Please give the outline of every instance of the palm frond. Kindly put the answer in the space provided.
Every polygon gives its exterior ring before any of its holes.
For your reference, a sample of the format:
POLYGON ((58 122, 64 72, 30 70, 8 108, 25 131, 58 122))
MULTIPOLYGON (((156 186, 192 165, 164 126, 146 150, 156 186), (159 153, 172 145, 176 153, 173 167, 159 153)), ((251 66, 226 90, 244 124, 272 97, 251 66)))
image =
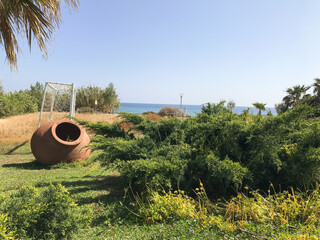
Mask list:
MULTIPOLYGON (((51 39, 54 32, 55 28, 59 27, 61 20, 61 15, 60 0, 0 0, 0 44, 4 46, 6 52, 6 56, 12 69, 17 69, 17 54, 19 51, 19 45, 16 36, 17 34, 21 34, 26 37, 31 50, 31 47, 33 38, 35 38, 40 49, 46 56, 47 50, 46 45, 51 39)), ((78 0, 63 0, 67 5, 73 8, 77 8, 79 3, 78 0)))

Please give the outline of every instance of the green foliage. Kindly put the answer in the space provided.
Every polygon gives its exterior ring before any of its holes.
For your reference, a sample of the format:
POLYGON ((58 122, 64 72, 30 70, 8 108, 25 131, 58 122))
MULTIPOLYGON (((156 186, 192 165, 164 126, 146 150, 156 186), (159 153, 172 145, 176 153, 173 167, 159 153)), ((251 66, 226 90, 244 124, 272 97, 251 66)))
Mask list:
POLYGON ((42 101, 44 90, 44 85, 37 81, 35 84, 30 86, 30 89, 26 89, 24 92, 28 94, 36 99, 36 102, 38 107, 38 111, 40 111, 41 107, 42 101))
POLYGON ((93 109, 96 111, 106 113, 114 113, 115 110, 119 108, 120 104, 116 90, 114 87, 113 83, 110 83, 109 86, 103 89, 99 87, 94 86, 82 87, 78 89, 77 88, 76 107, 82 109, 82 111, 84 107, 91 109, 93 109), (97 105, 96 106, 95 101, 97 101, 97 105))
POLYGON ((126 161, 134 159, 146 158, 153 147, 153 142, 148 140, 148 138, 143 138, 136 140, 126 140, 119 138, 108 138, 106 141, 104 138, 96 137, 92 142, 92 147, 96 150, 100 150, 98 156, 95 157, 104 162, 105 166, 111 163, 118 159, 121 159, 121 161, 126 161))
POLYGON ((166 160, 164 157, 157 157, 155 158, 141 159, 129 161, 119 164, 120 168, 120 172, 122 176, 125 186, 130 185, 134 191, 144 191, 148 185, 150 188, 159 189, 163 188, 168 189, 175 186, 179 185, 179 182, 183 179, 186 166, 186 162, 181 160, 175 161, 166 160))
POLYGON ((221 160, 212 153, 206 156, 202 156, 188 162, 188 167, 186 173, 186 182, 182 185, 187 186, 191 186, 190 189, 194 187, 198 184, 199 179, 201 179, 207 187, 208 194, 218 193, 225 195, 228 189, 240 189, 245 179, 250 179, 249 170, 245 167, 241 166, 240 162, 232 162, 227 156, 225 159, 221 160))
POLYGON ((259 110, 259 111, 258 115, 261 116, 261 112, 267 110, 265 108, 266 104, 257 102, 256 102, 252 104, 253 106, 259 110))
POLYGON ((18 115, 20 114, 36 112, 38 108, 37 109, 37 104, 36 99, 28 94, 21 91, 17 92, 11 93, 4 94, 6 93, 0 94, 0 117, 6 117, 14 115, 18 115))
POLYGON ((0 213, 0 239, 7 240, 14 239, 14 232, 9 230, 8 227, 8 219, 6 214, 4 214, 0 213))
POLYGON ((306 104, 313 107, 317 116, 320 116, 320 79, 313 79, 316 81, 310 86, 300 85, 296 85, 291 88, 286 89, 287 95, 283 98, 281 103, 275 105, 278 114, 282 114, 289 110, 290 109, 297 107, 301 105, 306 104), (307 94, 307 92, 312 86, 313 88, 313 94, 315 95, 309 94, 307 94))
POLYGON ((163 191, 161 194, 155 191, 149 191, 147 196, 148 201, 144 202, 138 195, 134 195, 136 201, 134 205, 136 209, 136 215, 143 221, 149 224, 152 223, 164 221, 176 221, 184 219, 199 219, 199 212, 196 205, 197 203, 191 197, 187 196, 183 190, 182 190, 171 192, 172 191, 167 192, 163 191))
POLYGON ((92 125, 92 129, 96 130, 99 135, 93 141, 92 148, 100 153, 104 162, 111 162, 115 163, 122 175, 126 185, 131 185, 134 190, 142 191, 146 185, 161 186, 165 188, 176 187, 189 191, 197 185, 200 179, 207 188, 210 195, 229 194, 245 185, 266 190, 271 182, 284 188, 290 186, 303 189, 311 187, 320 181, 320 133, 320 119, 316 118, 312 107, 305 105, 299 105, 283 114, 276 116, 266 116, 262 117, 245 112, 239 115, 226 108, 223 101, 217 104, 207 104, 196 117, 185 119, 171 118, 153 121, 134 114, 120 114, 124 121, 132 125, 131 129, 125 134, 116 134, 116 125, 105 127, 92 125), (127 134, 139 131, 139 137, 127 134))
POLYGON ((2 83, 0 80, 0 95, 2 95, 4 93, 2 83))
POLYGON ((223 100, 216 104, 212 103, 206 103, 206 105, 203 105, 202 110, 201 112, 205 114, 211 115, 226 112, 232 111, 224 106, 226 102, 226 101, 223 100))
POLYGON ((65 188, 60 185, 50 185, 47 189, 40 191, 32 186, 28 187, 23 187, 18 191, 7 195, 3 195, 0 199, 0 213, 3 213, 7 215, 7 226, 10 231, 14 231, 16 235, 20 238, 45 239, 68 239, 77 231, 82 227, 88 227, 92 218, 89 210, 83 209, 76 205, 65 188))
POLYGON ((100 122, 95 123, 87 121, 76 120, 79 122, 79 123, 87 128, 94 130, 96 133, 105 137, 115 138, 116 137, 127 139, 132 139, 133 137, 133 135, 124 131, 123 128, 121 128, 119 124, 113 124, 111 125, 104 122, 98 121, 100 122))

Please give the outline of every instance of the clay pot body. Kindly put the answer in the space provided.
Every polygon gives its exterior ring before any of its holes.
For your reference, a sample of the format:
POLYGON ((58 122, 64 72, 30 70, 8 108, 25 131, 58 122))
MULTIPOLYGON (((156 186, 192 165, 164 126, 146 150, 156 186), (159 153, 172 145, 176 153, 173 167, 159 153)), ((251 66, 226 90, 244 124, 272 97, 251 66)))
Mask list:
POLYGON ((44 124, 37 129, 34 133, 31 139, 31 149, 36 159, 42 164, 47 165, 56 164, 62 162, 71 162, 80 160, 84 160, 90 156, 90 150, 88 144, 90 143, 90 139, 88 135, 82 127, 78 125, 73 121, 69 120, 60 120, 58 121, 52 121, 44 124))

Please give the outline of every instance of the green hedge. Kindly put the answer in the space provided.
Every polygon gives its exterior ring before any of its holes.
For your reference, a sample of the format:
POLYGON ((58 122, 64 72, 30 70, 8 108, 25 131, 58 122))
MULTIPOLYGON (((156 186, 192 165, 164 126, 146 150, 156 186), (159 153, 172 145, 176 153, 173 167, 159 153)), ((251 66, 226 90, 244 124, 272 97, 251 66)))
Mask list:
POLYGON ((35 112, 38 111, 37 100, 33 97, 28 94, 21 91, 19 92, 10 93, 4 94, 0 94, 0 118, 5 117, 22 114, 35 112))
POLYGON ((41 190, 31 186, 27 187, 23 187, 17 191, 6 195, 4 194, 0 196, 0 236, 5 238, 13 235, 20 239, 70 239, 73 234, 83 227, 88 227, 92 218, 92 213, 87 209, 81 208, 74 202, 65 188, 61 185, 50 185, 47 189, 41 190))
POLYGON ((116 125, 112 127, 106 124, 94 125, 84 121, 83 124, 97 130, 100 135, 93 142, 93 150, 101 152, 97 158, 107 164, 115 161, 122 175, 126 185, 140 191, 149 184, 166 188, 178 188, 189 191, 198 186, 200 180, 202 181, 209 194, 225 195, 245 186, 267 190, 271 181, 276 186, 284 188, 291 186, 302 189, 309 188, 320 181, 320 118, 314 116, 311 106, 301 105, 281 115, 262 117, 250 114, 246 111, 241 114, 235 114, 220 103, 204 106, 202 112, 196 116, 183 120, 175 118, 164 119, 160 121, 152 121, 134 114, 121 114, 125 122, 131 122, 135 126, 127 132, 122 132, 122 136, 118 134, 119 130, 116 125), (140 133, 136 139, 131 133, 137 129, 140 133))

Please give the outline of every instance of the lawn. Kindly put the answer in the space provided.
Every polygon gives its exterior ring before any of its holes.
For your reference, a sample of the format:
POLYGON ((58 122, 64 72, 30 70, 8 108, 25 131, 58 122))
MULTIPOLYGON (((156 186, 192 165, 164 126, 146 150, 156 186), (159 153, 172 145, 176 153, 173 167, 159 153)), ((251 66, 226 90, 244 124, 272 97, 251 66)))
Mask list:
MULTIPOLYGON (((101 123, 88 125, 101 129, 107 133, 92 139, 92 148, 98 150, 95 154, 99 161, 80 162, 46 167, 39 164, 31 153, 29 140, 37 121, 35 115, 18 116, 0 120, 0 185, 1 195, 6 197, 0 199, 0 239, 4 226, 6 235, 6 225, 1 225, 9 214, 8 209, 15 209, 15 202, 10 200, 13 195, 20 192, 23 186, 32 186, 47 194, 50 189, 61 184, 60 189, 66 188, 71 198, 75 201, 68 205, 73 210, 85 219, 86 226, 70 232, 73 239, 289 239, 319 239, 320 233, 320 187, 316 183, 308 190, 301 192, 297 187, 294 192, 290 186, 280 191, 271 185, 259 190, 243 182, 242 187, 228 195, 209 195, 210 199, 201 197, 205 190, 209 193, 210 189, 218 192, 220 184, 207 178, 209 171, 218 169, 213 164, 222 164, 220 170, 239 166, 228 158, 220 160, 215 157, 222 148, 215 149, 215 155, 210 152, 203 158, 197 158, 196 167, 199 171, 186 171, 184 186, 180 185, 164 188, 165 184, 181 174, 179 164, 187 160, 192 165, 191 151, 204 141, 195 141, 197 136, 201 139, 211 137, 209 141, 222 140, 232 149, 238 150, 234 136, 239 136, 229 126, 238 126, 243 134, 249 134, 247 139, 256 139, 249 136, 261 136, 261 132, 257 135, 255 129, 269 130, 270 122, 275 124, 280 130, 292 126, 293 137, 300 136, 298 144, 284 133, 284 143, 280 142, 277 148, 270 148, 266 141, 259 142, 264 136, 255 140, 269 151, 277 150, 284 163, 299 164, 294 166, 299 166, 301 155, 296 156, 297 161, 287 161, 299 153, 306 152, 309 160, 317 160, 320 152, 313 146, 319 129, 306 127, 297 131, 295 117, 289 126, 286 116, 263 118, 252 116, 233 115, 234 119, 230 119, 230 113, 226 112, 210 118, 205 114, 189 120, 168 119, 159 122, 147 121, 139 116, 127 114, 127 118, 131 117, 133 122, 141 121, 144 138, 130 136, 116 126, 101 123), (155 192, 149 185, 146 189, 146 180, 155 178, 162 184, 155 192), (220 124, 226 134, 209 134, 220 124), (92 209, 89 218, 85 218, 83 210, 92 209), (196 184, 187 189, 192 177, 196 179, 196 184), (100 166, 107 163, 108 167, 117 165, 117 170, 100 166), (180 136, 192 136, 192 142, 187 139, 180 136), (302 146, 299 151, 295 151, 296 146, 302 146), (231 125, 223 126, 227 120, 231 125), (154 145, 154 149, 145 148, 154 145), (116 137, 108 138, 108 134, 116 137), (9 204, 2 200, 8 199, 9 204), (183 139, 177 143, 176 139, 183 139), (140 192, 139 187, 145 189, 140 192), (29 122, 23 121, 25 117, 29 122), (185 129, 186 124, 191 125, 185 129), (200 123, 205 118, 205 123, 200 123), (171 140, 162 144, 167 139, 171 140)), ((52 201, 61 205, 39 204, 33 209, 34 202, 28 195, 19 202, 33 202, 25 208, 20 208, 10 216, 10 226, 14 226, 16 218, 22 220, 22 225, 12 230, 22 229, 30 223, 45 222, 41 220, 31 221, 24 221, 24 211, 31 213, 27 216, 40 215, 50 220, 50 216, 68 215, 69 210, 62 210, 64 201, 52 201), (37 206, 44 206, 39 211, 33 214, 37 206), (50 209, 50 214, 42 215, 50 209)), ((242 161, 255 160, 258 155, 244 150, 240 153, 247 153, 242 161)), ((65 226, 63 220, 49 222, 53 228, 56 223, 60 226, 50 233, 57 232, 65 226)), ((228 172, 214 173, 223 178, 229 176, 228 172)), ((317 168, 308 168, 304 166, 299 172, 309 169, 312 174, 317 168)), ((314 126, 318 126, 318 120, 308 119, 314 126)), ((273 131, 265 136, 269 138, 280 131, 273 131)), ((110 121, 119 121, 118 117, 112 115, 110 121)), ((39 233, 42 239, 42 232, 34 231, 33 224, 30 231, 39 233)), ((96 115, 84 115, 91 120, 96 115)), ((102 115, 98 117, 106 119, 110 116, 102 115)), ((36 200, 46 199, 46 194, 36 200)), ((229 173, 239 172, 237 168, 229 173)), ((217 146, 209 143, 207 147, 217 146)))
POLYGON ((88 206, 94 211, 94 218, 90 228, 81 230, 78 234, 74 236, 74 239, 212 239, 223 235, 211 231, 199 228, 194 220, 185 220, 172 223, 163 223, 148 225, 144 224, 136 219, 129 211, 130 205, 129 197, 124 192, 120 185, 120 177, 118 173, 100 167, 98 163, 93 163, 86 166, 78 163, 72 164, 61 164, 54 167, 45 167, 36 162, 31 152, 29 142, 18 143, 20 144, 9 143, 6 144, 2 143, 0 147, 0 189, 3 194, 17 190, 24 185, 27 186, 32 185, 38 188, 44 188, 51 184, 55 184, 60 183, 67 188, 71 196, 79 205, 88 206))

